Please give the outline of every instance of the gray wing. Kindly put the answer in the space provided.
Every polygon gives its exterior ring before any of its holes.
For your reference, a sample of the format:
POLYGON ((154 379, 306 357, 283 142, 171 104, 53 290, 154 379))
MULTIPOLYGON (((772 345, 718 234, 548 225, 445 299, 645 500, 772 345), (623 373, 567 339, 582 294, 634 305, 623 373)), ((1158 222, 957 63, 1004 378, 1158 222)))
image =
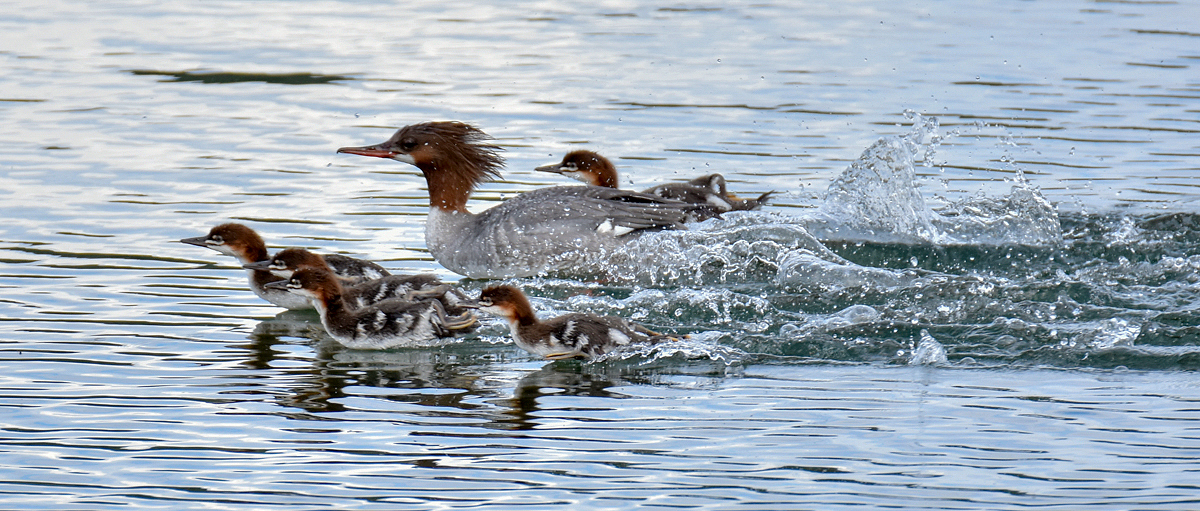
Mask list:
MULTIPOLYGON (((436 249, 435 256, 444 266, 462 274, 474 277, 503 277, 535 275, 546 271, 577 268, 604 257, 608 251, 624 245, 629 237, 651 229, 682 228, 692 205, 637 192, 590 186, 563 186, 539 189, 523 193, 484 211, 457 226, 461 231, 436 249)), ((459 220, 456 216, 447 220, 459 220)))
POLYGON ((477 227, 488 230, 475 233, 478 238, 495 244, 498 254, 507 250, 532 254, 540 254, 539 258, 551 257, 572 252, 593 253, 602 247, 613 246, 623 236, 651 229, 682 228, 692 205, 637 192, 590 186, 567 186, 540 189, 524 193, 481 213, 477 227))
POLYGON ((614 226, 637 230, 659 228, 681 228, 691 205, 670 199, 640 192, 593 186, 563 186, 535 190, 522 194, 506 203, 507 209, 518 208, 517 212, 523 215, 534 215, 548 223, 556 223, 595 230, 607 220, 614 226))

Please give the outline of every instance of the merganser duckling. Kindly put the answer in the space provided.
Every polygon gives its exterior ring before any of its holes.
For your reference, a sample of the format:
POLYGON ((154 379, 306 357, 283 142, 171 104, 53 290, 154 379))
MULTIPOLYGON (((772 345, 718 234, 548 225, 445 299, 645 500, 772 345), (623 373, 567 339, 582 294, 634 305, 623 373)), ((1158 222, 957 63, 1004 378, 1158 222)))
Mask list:
POLYGON ((538 189, 520 194, 478 214, 470 213, 465 206, 475 186, 490 178, 498 178, 503 162, 499 147, 486 143, 491 137, 473 126, 459 122, 427 122, 401 128, 386 142, 371 146, 341 148, 336 152, 392 159, 416 166, 426 178, 430 200, 430 211, 426 226, 426 245, 435 259, 447 269, 472 278, 499 278, 532 276, 558 270, 575 269, 603 259, 609 250, 619 248, 635 235, 650 229, 682 228, 690 205, 647 194, 600 187, 564 186, 538 189))
MULTIPOLYGON (((711 174, 690 180, 686 183, 671 183, 658 185, 643 191, 645 193, 701 206, 693 211, 694 215, 691 219, 697 221, 719 216, 725 212, 737 210, 759 210, 775 192, 771 191, 762 194, 756 199, 742 199, 727 191, 725 178, 720 174, 711 174)), ((607 158, 595 152, 587 150, 576 150, 565 155, 561 162, 535 167, 537 171, 557 173, 594 186, 619 188, 616 168, 607 158)))
POLYGON ((325 268, 305 268, 296 270, 289 279, 268 283, 264 287, 286 291, 309 300, 313 303, 327 332, 339 343, 352 349, 386 349, 451 336, 456 331, 473 327, 477 320, 471 311, 457 316, 448 316, 438 300, 409 301, 397 299, 384 300, 361 308, 350 307, 343 298, 343 291, 339 278, 325 268))
MULTIPOLYGON (((188 238, 179 240, 184 243, 208 248, 237 259, 244 267, 249 264, 268 261, 270 257, 265 243, 259 234, 247 226, 236 223, 225 223, 212 228, 206 236, 188 238)), ((247 268, 250 288, 256 295, 275 305, 293 310, 314 309, 313 305, 306 299, 282 290, 264 288, 265 284, 283 279, 263 269, 247 268)), ((374 275, 383 276, 389 275, 386 270, 374 263, 339 255, 327 255, 321 257, 338 275, 358 281, 374 275)))
POLYGON ((621 318, 580 313, 573 313, 540 322, 523 291, 511 285, 502 285, 484 289, 478 300, 479 309, 507 320, 511 334, 517 346, 531 353, 553 360, 559 360, 579 357, 590 359, 632 343, 655 343, 678 338, 655 332, 621 318))
MULTIPOLYGON (((371 280, 353 281, 338 275, 343 287, 343 299, 353 308, 361 308, 387 299, 398 298, 411 301, 419 299, 438 299, 449 314, 456 315, 464 313, 462 304, 471 301, 462 292, 442 282, 438 276, 431 274, 403 275, 393 275, 389 274, 371 280)), ((333 271, 328 265, 328 256, 322 256, 301 248, 289 248, 276 253, 267 260, 243 265, 247 269, 268 271, 275 276, 285 279, 291 278, 295 271, 304 268, 324 268, 333 271)))

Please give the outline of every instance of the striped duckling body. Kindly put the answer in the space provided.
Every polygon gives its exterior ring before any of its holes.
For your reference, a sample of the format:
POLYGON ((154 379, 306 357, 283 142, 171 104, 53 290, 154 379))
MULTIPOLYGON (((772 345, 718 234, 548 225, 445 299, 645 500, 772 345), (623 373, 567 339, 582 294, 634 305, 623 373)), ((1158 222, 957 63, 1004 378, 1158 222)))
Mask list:
POLYGON ((351 307, 344 299, 342 286, 338 278, 326 268, 303 268, 295 271, 290 278, 268 284, 268 288, 281 289, 313 301, 328 334, 345 347, 358 349, 384 349, 414 344, 451 336, 457 332, 473 328, 477 322, 474 313, 469 311, 460 315, 448 315, 438 300, 421 300, 411 301, 393 298, 358 308, 351 307))
MULTIPOLYGON (((362 308, 384 300, 397 298, 412 301, 423 299, 435 299, 440 301, 448 314, 459 315, 466 311, 462 304, 470 301, 468 297, 456 288, 441 281, 439 277, 433 274, 397 275, 386 274, 375 278, 366 280, 341 278, 343 300, 352 308, 362 308)), ((280 278, 289 278, 298 270, 304 268, 328 268, 329 256, 321 256, 301 248, 290 248, 281 251, 265 261, 244 265, 248 269, 265 270, 280 278)))
POLYGON ((581 313, 573 313, 542 321, 538 319, 524 293, 514 286, 502 285, 482 290, 478 303, 480 310, 503 318, 508 322, 511 334, 517 346, 531 353, 555 360, 578 358, 591 359, 624 346, 636 343, 656 343, 677 338, 655 332, 621 318, 581 313))

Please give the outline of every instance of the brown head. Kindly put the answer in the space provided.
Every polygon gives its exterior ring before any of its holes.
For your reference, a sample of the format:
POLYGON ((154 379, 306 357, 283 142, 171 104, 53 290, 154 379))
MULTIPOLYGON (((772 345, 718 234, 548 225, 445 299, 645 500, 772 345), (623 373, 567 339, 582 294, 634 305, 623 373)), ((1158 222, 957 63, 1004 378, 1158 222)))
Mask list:
POLYGON ((479 310, 525 325, 537 323, 537 318, 529 301, 521 290, 511 285, 502 285, 485 288, 481 293, 478 302, 479 310))
POLYGON ((689 184, 709 189, 713 193, 722 197, 729 197, 726 186, 726 182, 724 178, 721 174, 712 174, 703 176, 690 180, 689 184))
POLYGON ((241 224, 235 223, 225 223, 212 228, 206 236, 187 238, 179 240, 184 243, 205 247, 239 259, 243 264, 266 260, 268 255, 265 243, 255 231, 241 224))
POLYGON ((444 121, 415 124, 400 129, 386 142, 370 146, 340 148, 337 152, 392 159, 413 165, 420 169, 427 181, 432 205, 446 210, 466 212, 465 205, 470 194, 476 185, 486 180, 499 177, 499 170, 503 165, 503 159, 498 153, 503 149, 487 142, 494 139, 475 127, 462 122, 444 121))
POLYGON ((299 269, 312 267, 323 268, 329 268, 324 258, 319 255, 302 248, 287 248, 277 253, 266 260, 243 265, 248 269, 267 271, 279 277, 290 278, 293 272, 299 269))
POLYGON ((560 163, 540 166, 534 169, 538 171, 558 173, 571 178, 591 185, 612 188, 619 188, 617 172, 610 160, 595 152, 587 150, 576 150, 566 154, 560 163))
POLYGON ((326 268, 320 267, 309 267, 296 270, 289 279, 266 283, 264 287, 268 288, 283 289, 295 294, 324 302, 340 297, 342 293, 342 288, 338 279, 333 272, 326 268))
POLYGON ((271 258, 271 269, 291 270, 293 271, 304 268, 327 268, 328 266, 323 258, 319 255, 303 248, 288 248, 279 252, 271 258))

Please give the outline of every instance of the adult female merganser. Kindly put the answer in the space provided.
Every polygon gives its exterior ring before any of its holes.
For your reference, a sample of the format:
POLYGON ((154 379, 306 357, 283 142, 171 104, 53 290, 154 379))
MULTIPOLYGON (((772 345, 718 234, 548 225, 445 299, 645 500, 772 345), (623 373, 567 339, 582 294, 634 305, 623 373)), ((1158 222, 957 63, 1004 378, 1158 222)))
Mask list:
POLYGON ((503 162, 497 146, 485 143, 492 138, 473 126, 458 122, 427 122, 401 128, 386 142, 371 146, 339 148, 337 152, 392 159, 416 166, 426 178, 431 205, 426 227, 426 244, 434 258, 447 269, 472 278, 497 278, 531 276, 557 270, 576 269, 605 258, 609 250, 619 248, 631 237, 648 229, 681 228, 690 205, 646 194, 599 187, 564 186, 539 189, 523 193, 478 214, 468 212, 466 204, 475 186, 488 179, 498 177, 503 162))
MULTIPOLYGON (((208 248, 236 258, 243 265, 269 260, 270 257, 265 243, 259 234, 247 226, 236 223, 225 223, 212 228, 206 236, 188 238, 179 240, 184 243, 208 248)), ((283 280, 264 269, 248 269, 249 284, 252 291, 258 296, 275 305, 293 310, 313 309, 313 305, 306 299, 282 290, 264 288, 266 283, 283 280)), ((339 255, 320 256, 339 275, 356 281, 388 275, 387 271, 375 263, 339 255)))
POLYGON ((458 316, 448 316, 438 300, 409 301, 397 299, 384 300, 361 308, 350 307, 343 298, 343 291, 339 278, 325 268, 305 268, 295 271, 290 278, 266 284, 266 288, 283 290, 312 301, 327 332, 342 345, 356 349, 385 349, 450 336, 457 330, 467 329, 475 325, 477 318, 470 311, 458 316))
POLYGON ((580 313, 574 313, 543 321, 539 321, 528 300, 522 291, 512 285, 502 285, 483 289, 478 302, 479 310, 507 319, 512 336, 517 346, 531 353, 555 360, 579 357, 590 359, 632 343, 655 343, 678 338, 655 332, 621 318, 580 313))
MULTIPOLYGON (((711 174, 690 180, 686 183, 671 183, 658 185, 643 191, 645 193, 697 205, 692 220, 701 220, 718 216, 722 213, 737 210, 755 210, 761 208, 775 191, 765 192, 756 199, 742 199, 727 191, 725 178, 720 174, 711 174)), ((576 150, 565 155, 561 162, 535 167, 537 171, 557 173, 594 186, 619 188, 616 168, 607 158, 595 152, 587 150, 576 150)))
MULTIPOLYGON (((388 299, 398 298, 411 301, 419 299, 435 299, 440 301, 449 314, 456 315, 465 312, 462 304, 471 301, 462 292, 441 281, 435 274, 418 274, 416 275, 387 275, 371 280, 355 281, 338 276, 343 286, 342 298, 353 308, 360 308, 388 299)), ((322 268, 329 269, 327 258, 301 248, 288 248, 277 253, 267 260, 243 265, 247 269, 268 271, 272 274, 283 279, 291 278, 295 271, 305 268, 322 268)))

